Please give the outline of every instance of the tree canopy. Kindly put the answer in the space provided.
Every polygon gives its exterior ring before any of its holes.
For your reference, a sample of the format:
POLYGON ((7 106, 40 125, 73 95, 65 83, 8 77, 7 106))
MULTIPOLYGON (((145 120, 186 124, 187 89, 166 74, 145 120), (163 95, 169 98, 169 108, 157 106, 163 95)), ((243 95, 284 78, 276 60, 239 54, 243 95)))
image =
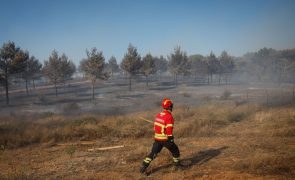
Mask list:
POLYGON ((143 56, 142 66, 141 68, 142 72, 146 78, 146 84, 148 88, 148 76, 155 73, 156 72, 155 61, 153 57, 149 52, 144 58, 143 56))
POLYGON ((0 78, 1 84, 3 84, 5 88, 6 98, 6 103, 8 106, 9 102, 9 86, 10 76, 15 75, 13 74, 19 73, 23 71, 25 67, 25 63, 28 57, 28 56, 27 52, 23 51, 18 46, 17 48, 14 42, 7 42, 9 43, 4 43, 1 49, 0 50, 0 78))
POLYGON ((138 73, 139 73, 141 66, 142 66, 141 57, 137 51, 137 49, 133 46, 130 43, 127 50, 127 53, 125 54, 123 59, 120 65, 123 70, 129 74, 129 90, 131 90, 131 80, 132 76, 138 73))
POLYGON ((174 50, 174 52, 169 55, 171 56, 168 56, 169 62, 169 69, 172 74, 174 74, 175 78, 175 83, 177 86, 177 76, 180 74, 184 74, 189 71, 188 70, 189 65, 188 62, 188 58, 185 52, 181 50, 180 46, 177 46, 174 50))
POLYGON ((65 81, 71 78, 76 69, 75 65, 71 62, 65 54, 61 54, 63 55, 61 56, 58 55, 57 51, 53 50, 51 55, 48 60, 45 60, 44 63, 43 72, 46 77, 52 82, 53 82, 56 90, 56 97, 57 95, 57 84, 62 82, 65 83, 65 81))
POLYGON ((93 92, 92 95, 93 100, 94 98, 94 86, 97 79, 105 80, 109 78, 109 74, 106 72, 105 71, 105 59, 103 55, 102 51, 97 50, 97 48, 92 48, 90 51, 86 50, 86 52, 87 58, 82 60, 80 63, 80 70, 85 73, 86 77, 91 79, 93 92))

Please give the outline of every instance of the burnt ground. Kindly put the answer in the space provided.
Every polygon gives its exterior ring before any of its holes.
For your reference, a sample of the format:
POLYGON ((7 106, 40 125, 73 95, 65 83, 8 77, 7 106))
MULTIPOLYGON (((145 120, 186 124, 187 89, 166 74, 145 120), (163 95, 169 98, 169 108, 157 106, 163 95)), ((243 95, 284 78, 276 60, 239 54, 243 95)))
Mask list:
POLYGON ((293 88, 292 84, 281 84, 281 85, 269 83, 244 83, 236 82, 226 85, 225 84, 219 85, 217 83, 213 85, 208 85, 205 83, 197 83, 192 80, 180 80, 177 87, 169 76, 158 81, 154 80, 149 83, 149 87, 146 87, 145 79, 132 81, 132 91, 128 91, 128 81, 124 78, 102 82, 97 82, 95 89, 95 98, 92 100, 92 90, 91 83, 85 80, 73 81, 65 86, 60 85, 58 89, 58 96, 55 96, 55 88, 51 85, 38 86, 36 89, 30 88, 28 95, 23 88, 10 91, 10 105, 6 107, 5 100, 5 96, 4 92, 0 93, 0 115, 6 115, 37 113, 72 114, 78 114, 89 113, 109 115, 118 115, 133 112, 153 109, 159 106, 160 102, 163 97, 169 97, 174 100, 176 106, 179 105, 191 107, 202 104, 211 100, 230 98, 238 103, 252 102, 273 105, 288 101, 292 98, 293 88), (228 97, 223 97, 227 90, 229 93, 228 97))

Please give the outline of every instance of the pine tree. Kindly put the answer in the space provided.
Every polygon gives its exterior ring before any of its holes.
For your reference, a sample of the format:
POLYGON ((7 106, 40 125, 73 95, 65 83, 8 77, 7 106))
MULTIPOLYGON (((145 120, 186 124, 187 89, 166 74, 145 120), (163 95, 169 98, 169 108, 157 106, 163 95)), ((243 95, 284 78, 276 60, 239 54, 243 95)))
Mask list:
POLYGON ((105 80, 109 78, 109 74, 104 71, 105 65, 105 59, 103 55, 102 51, 98 51, 96 48, 92 48, 91 51, 86 50, 87 58, 82 60, 80 63, 80 67, 79 68, 81 71, 85 73, 86 77, 91 79, 92 87, 92 99, 94 99, 94 93, 95 83, 97 79, 105 80))
POLYGON ((130 44, 127 50, 127 52, 124 56, 124 57, 120 65, 122 69, 128 73, 129 75, 129 91, 131 91, 131 80, 132 76, 134 76, 137 72, 138 74, 142 64, 140 55, 138 53, 136 48, 130 44))

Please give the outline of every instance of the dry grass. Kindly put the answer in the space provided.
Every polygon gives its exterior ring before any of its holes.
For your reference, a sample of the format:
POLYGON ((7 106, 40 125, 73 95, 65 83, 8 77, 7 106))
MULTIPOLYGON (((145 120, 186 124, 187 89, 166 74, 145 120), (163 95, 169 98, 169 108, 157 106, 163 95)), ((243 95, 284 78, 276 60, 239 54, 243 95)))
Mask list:
MULTIPOLYGON (((152 125, 137 118, 141 116, 150 119, 156 114, 157 110, 147 112, 130 114, 125 116, 99 116, 87 115, 68 117, 48 113, 36 116, 32 119, 26 116, 22 122, 17 116, 1 119, 0 130, 0 168, 4 169, 0 174, 0 178, 21 179, 28 179, 45 177, 70 179, 80 177, 108 179, 138 179, 142 178, 137 172, 143 158, 149 153, 152 143, 152 125), (87 152, 87 148, 117 145, 125 144, 124 148, 109 151, 87 152), (76 145, 72 143, 82 140, 94 140, 95 144, 83 145, 76 145), (31 162, 25 166, 29 169, 23 169, 20 162, 26 162, 29 158, 31 162), (55 146, 56 143, 69 142, 67 146, 55 146), (39 146, 39 144, 52 144, 49 146, 39 146)), ((295 178, 295 148, 294 144, 295 128, 295 111, 294 106, 274 107, 264 107, 256 105, 241 105, 237 106, 233 103, 223 102, 221 103, 208 103, 198 107, 183 106, 175 108, 174 115, 176 120, 175 125, 175 140, 181 151, 183 163, 187 165, 187 170, 180 172, 174 172, 171 168, 171 156, 167 150, 163 150, 149 168, 154 179, 160 179, 164 176, 168 179, 193 179, 197 178, 204 179, 233 179, 240 178, 249 179, 260 177, 268 179, 295 178)))
MULTIPOLYGON (((23 121, 18 118, 9 118, 1 121, 0 128, 0 144, 2 148, 14 148, 26 146, 31 144, 51 142, 65 142, 81 140, 92 140, 100 138, 115 138, 119 139, 130 138, 136 139, 151 136, 152 132, 151 125, 137 118, 142 116, 152 120, 153 118, 150 114, 155 114, 156 111, 142 113, 132 114, 125 116, 91 116, 93 115, 72 116, 68 117, 46 113, 33 119, 23 121)), ((192 108, 185 106, 180 107, 173 112, 176 122, 175 136, 180 137, 205 137, 216 136, 217 130, 234 123, 246 120, 254 114, 254 118, 267 123, 263 123, 267 131, 270 129, 272 134, 279 136, 294 136, 294 131, 290 130, 289 126, 294 126, 294 115, 292 110, 286 110, 279 114, 286 114, 286 117, 278 117, 272 110, 266 111, 260 111, 261 107, 255 106, 250 108, 247 106, 236 106, 232 104, 213 103, 209 103, 197 108, 192 108), (281 121, 282 118, 287 120, 281 121)))
POLYGON ((256 111, 257 109, 255 108, 248 110, 247 106, 242 106, 236 107, 233 105, 228 105, 216 103, 210 103, 202 106, 202 107, 191 110, 185 110, 185 108, 178 110, 175 117, 180 120, 178 125, 178 127, 175 131, 175 134, 180 137, 205 137, 212 136, 216 135, 216 130, 217 130, 230 124, 244 120, 256 111))
POLYGON ((288 154, 280 154, 280 152, 270 152, 256 151, 241 161, 236 164, 236 168, 241 171, 247 171, 251 173, 262 175, 273 174, 278 174, 287 175, 291 173, 294 173, 294 169, 292 171, 292 168, 294 168, 294 162, 295 158, 290 153, 288 154), (289 158, 292 157, 291 159, 289 158))
POLYGON ((138 115, 134 115, 119 117, 100 117, 88 115, 73 117, 68 117, 46 113, 39 117, 34 117, 30 120, 23 120, 15 116, 1 120, 0 131, 0 144, 2 148, 16 148, 38 143, 55 142, 65 142, 81 140, 91 140, 101 138, 121 138, 136 138, 147 137, 152 133, 149 124, 137 119, 138 115))
POLYGON ((39 117, 39 119, 35 119, 24 121, 17 118, 11 118, 8 120, 2 120, 0 127, 0 145, 4 148, 16 148, 26 146, 31 144, 53 142, 55 143, 60 142, 65 142, 81 140, 92 140, 100 138, 139 138, 147 136, 152 133, 149 125, 135 118, 125 117, 98 117, 89 115, 85 115, 76 117, 68 117, 57 115, 47 115, 39 117))
POLYGON ((245 172, 262 175, 273 174, 289 175, 294 176, 295 174, 295 150, 294 144, 295 128, 295 114, 294 107, 282 107, 278 108, 269 108, 261 110, 252 115, 249 120, 252 125, 255 126, 245 130, 240 135, 244 145, 236 149, 241 154, 243 154, 243 159, 240 159, 235 165, 235 169, 245 172))

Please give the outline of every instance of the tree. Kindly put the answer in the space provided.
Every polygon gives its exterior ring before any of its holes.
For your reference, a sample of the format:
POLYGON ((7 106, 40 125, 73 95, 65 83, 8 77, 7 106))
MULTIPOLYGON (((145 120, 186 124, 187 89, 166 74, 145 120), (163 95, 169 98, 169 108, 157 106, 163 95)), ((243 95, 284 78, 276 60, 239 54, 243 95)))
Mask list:
POLYGON ((149 52, 143 59, 142 65, 141 69, 143 73, 146 78, 146 85, 148 88, 148 76, 155 73, 156 71, 155 62, 153 57, 149 52))
POLYGON ((39 78, 40 76, 42 65, 34 56, 30 56, 32 57, 28 58, 25 64, 25 68, 22 76, 26 83, 26 91, 28 94, 28 81, 33 80, 33 85, 35 89, 35 85, 34 80, 39 78))
POLYGON ((290 82, 295 83, 294 79, 295 75, 295 49, 293 48, 294 49, 289 49, 283 50, 278 52, 277 57, 278 70, 280 74, 279 81, 279 82, 288 80, 290 82))
MULTIPOLYGON (((221 54, 221 56, 219 58, 220 63, 220 67, 221 69, 219 71, 221 76, 221 73, 225 75, 226 83, 227 85, 228 81, 228 75, 232 73, 235 67, 235 65, 232 57, 228 55, 229 54, 225 51, 224 50, 221 54)), ((222 77, 219 77, 219 85, 220 83, 220 78, 222 77)))
POLYGON ((268 48, 263 48, 262 50, 261 48, 258 52, 254 53, 251 59, 251 63, 249 69, 250 73, 256 75, 259 81, 264 80, 267 76, 269 68, 269 67, 273 65, 272 61, 273 62, 276 52, 274 49, 268 48))
POLYGON ((60 70, 61 80, 64 84, 65 86, 66 81, 71 79, 71 78, 76 71, 76 67, 74 63, 68 59, 68 57, 63 53, 61 57, 60 58, 60 70))
POLYGON ((127 51, 127 53, 125 54, 123 59, 120 65, 123 70, 129 74, 129 91, 131 91, 131 79, 135 74, 139 72, 140 69, 142 64, 141 62, 141 58, 139 54, 138 53, 136 48, 130 44, 129 45, 127 51))
POLYGON ((287 72, 289 69, 289 63, 287 59, 283 58, 279 59, 276 59, 278 60, 273 63, 275 63, 274 67, 275 65, 275 72, 272 73, 274 73, 278 76, 277 79, 277 80, 279 84, 286 79, 287 73, 287 72))
POLYGON ((293 82, 291 83, 295 84, 295 79, 294 81, 295 73, 295 62, 292 62, 288 64, 288 67, 286 67, 286 72, 289 74, 287 74, 290 78, 289 79, 290 81, 288 82, 293 82))
POLYGON ((212 78, 213 74, 215 74, 219 72, 220 68, 220 63, 216 57, 212 51, 208 57, 207 56, 208 72, 208 77, 210 73, 211 84, 212 82, 212 78))
POLYGON ((92 87, 92 99, 94 99, 94 91, 95 83, 97 79, 105 80, 109 78, 109 74, 104 71, 105 63, 105 59, 103 55, 102 51, 98 51, 96 48, 92 48, 90 51, 86 50, 87 58, 80 61, 80 65, 79 69, 83 72, 85 73, 86 77, 90 78, 91 79, 92 87))
POLYGON ((117 61, 115 57, 113 56, 111 56, 108 62, 108 66, 111 73, 112 78, 113 77, 113 73, 116 72, 120 71, 119 70, 119 64, 118 66, 117 61))
POLYGON ((204 57, 202 55, 198 54, 194 55, 189 56, 189 63, 191 66, 190 70, 192 74, 194 74, 195 78, 195 82, 197 79, 197 74, 202 74, 207 73, 207 66, 204 60, 204 57))
POLYGON ((58 55, 57 51, 54 50, 48 60, 49 61, 45 60, 44 63, 44 65, 43 72, 46 77, 49 78, 50 81, 54 83, 54 84, 56 95, 57 97, 57 83, 59 83, 61 79, 61 60, 58 55))
POLYGON ((0 74, 0 86, 4 86, 5 79, 4 78, 2 74, 0 74))
POLYGON ((14 74, 22 71, 24 67, 25 58, 24 53, 20 48, 15 46, 14 42, 10 42, 10 40, 8 43, 4 43, 1 49, 0 50, 0 76, 2 80, 1 80, 3 85, 4 84, 6 96, 6 103, 8 106, 9 102, 9 84, 10 76, 14 74))
POLYGON ((156 72, 160 74, 161 76, 161 73, 166 72, 168 68, 168 62, 161 54, 160 58, 156 57, 154 57, 156 72))
POLYGON ((188 58, 185 52, 181 51, 181 50, 180 46, 178 46, 174 49, 174 53, 173 54, 172 52, 170 56, 168 56, 169 62, 169 68, 170 72, 174 75, 175 83, 176 87, 177 85, 177 76, 182 73, 185 74, 188 70, 188 58))
POLYGON ((26 76, 26 72, 28 72, 28 68, 27 70, 29 58, 29 53, 28 51, 24 51, 20 50, 18 54, 17 52, 17 55, 15 55, 19 57, 16 57, 23 60, 22 66, 24 67, 20 69, 23 69, 22 73, 21 71, 22 77, 23 78, 24 78, 26 82, 26 91, 28 94, 28 82, 26 76))
POLYGON ((56 95, 57 97, 57 84, 62 82, 65 84, 66 81, 70 79, 76 70, 76 68, 73 62, 69 60, 67 56, 63 53, 61 57, 58 55, 57 51, 54 50, 49 58, 49 60, 48 61, 44 61, 44 65, 43 72, 46 77, 49 78, 50 81, 54 83, 56 95))

